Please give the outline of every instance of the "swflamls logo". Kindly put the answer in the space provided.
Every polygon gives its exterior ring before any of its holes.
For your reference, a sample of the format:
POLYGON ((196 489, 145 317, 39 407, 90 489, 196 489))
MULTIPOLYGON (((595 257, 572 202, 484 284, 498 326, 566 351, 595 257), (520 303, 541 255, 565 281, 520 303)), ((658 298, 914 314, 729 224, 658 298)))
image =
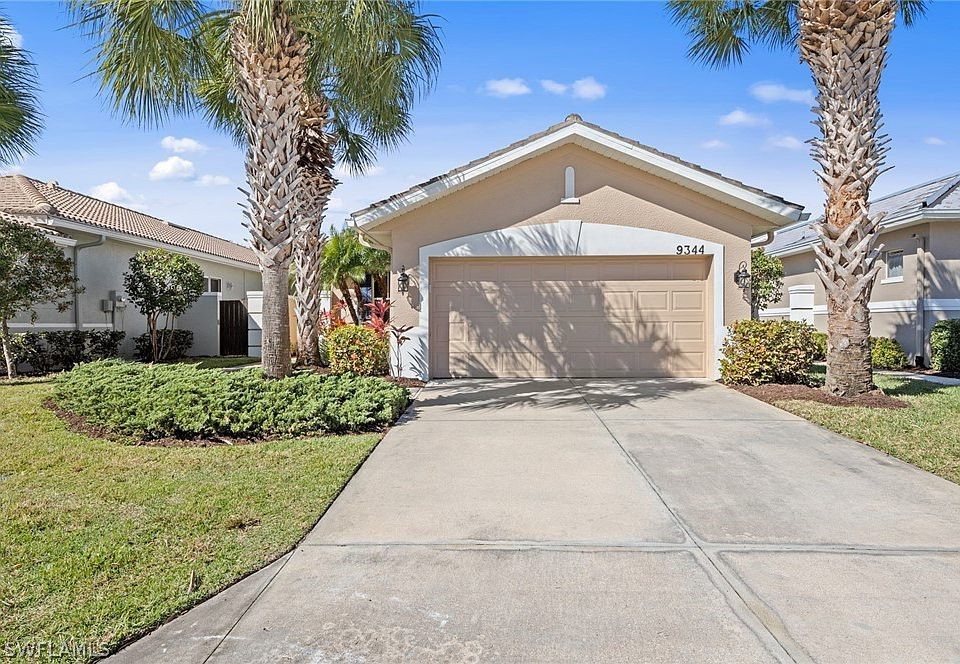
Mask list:
POLYGON ((25 659, 52 660, 67 658, 72 659, 87 659, 105 657, 108 653, 107 649, 101 644, 93 641, 87 641, 66 637, 61 639, 54 639, 30 641, 8 642, 4 643, 0 652, 3 658, 21 660, 25 659))

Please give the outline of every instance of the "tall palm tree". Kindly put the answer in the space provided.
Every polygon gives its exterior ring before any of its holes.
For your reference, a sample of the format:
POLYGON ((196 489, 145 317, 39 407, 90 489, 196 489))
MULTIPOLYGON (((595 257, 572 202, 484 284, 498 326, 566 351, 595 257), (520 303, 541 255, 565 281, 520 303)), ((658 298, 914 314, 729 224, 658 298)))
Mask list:
POLYGON ((323 249, 320 270, 321 281, 325 286, 336 288, 342 297, 353 322, 359 324, 361 317, 362 297, 361 284, 368 275, 384 275, 390 270, 390 256, 387 252, 365 246, 360 242, 358 233, 355 228, 348 227, 338 231, 333 232, 323 249))
POLYGON ((28 54, 18 43, 14 27, 5 16, 0 15, 0 163, 10 165, 26 155, 33 153, 33 145, 38 138, 42 128, 42 118, 37 97, 38 86, 35 66, 28 54))
POLYGON ((826 288, 828 341, 826 390, 841 396, 855 396, 874 389, 869 344, 870 328, 869 297, 880 266, 877 260, 881 248, 876 246, 880 216, 869 216, 870 189, 883 170, 889 139, 880 133, 882 122, 878 92, 890 37, 897 15, 908 25, 925 11, 921 0, 745 0, 718 2, 714 0, 670 0, 669 7, 675 21, 685 26, 691 38, 690 56, 713 66, 724 66, 741 61, 753 42, 776 47, 798 48, 801 60, 809 66, 817 89, 816 124, 821 136, 812 140, 812 155, 819 167, 816 173, 826 194, 824 214, 814 225, 821 241, 815 248, 817 273, 826 288))
MULTIPOLYGON (((373 164, 377 150, 393 148, 410 132, 410 112, 415 99, 433 85, 439 65, 439 38, 430 16, 417 13, 417 4, 404 0, 355 0, 326 4, 328 11, 318 16, 308 16, 298 24, 309 43, 306 95, 301 114, 300 159, 302 178, 294 253, 294 278, 298 334, 298 360, 306 364, 319 363, 318 325, 321 313, 320 261, 325 241, 321 228, 330 196, 339 183, 332 174, 337 161, 359 173, 373 164)), ((216 27, 207 33, 207 49, 218 64, 215 75, 202 82, 198 91, 209 119, 219 127, 235 135, 239 124, 235 100, 229 83, 231 60, 224 55, 227 41, 216 27)))

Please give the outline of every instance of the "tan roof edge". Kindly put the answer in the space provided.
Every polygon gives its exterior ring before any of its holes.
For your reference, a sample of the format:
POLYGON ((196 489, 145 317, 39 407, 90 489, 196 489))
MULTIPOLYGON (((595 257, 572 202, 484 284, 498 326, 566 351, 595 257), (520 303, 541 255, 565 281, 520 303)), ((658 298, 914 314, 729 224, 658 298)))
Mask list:
MULTIPOLYGON (((613 141, 613 148, 626 152, 632 149, 641 151, 652 168, 660 167, 672 171, 680 178, 693 183, 692 177, 701 179, 699 184, 720 193, 720 187, 736 190, 754 199, 752 206, 768 209, 768 224, 777 225, 791 223, 797 219, 803 210, 802 206, 760 189, 689 162, 583 120, 580 116, 573 114, 560 123, 407 189, 350 214, 355 226, 369 230, 406 211, 465 186, 472 179, 482 176, 485 164, 494 170, 524 158, 522 149, 542 139, 571 127, 581 127, 588 132, 594 132, 593 136, 579 135, 586 140, 601 138, 613 141), (514 152, 513 158, 497 161, 514 152)), ((733 196, 733 191, 726 191, 727 196, 733 196)), ((549 149, 548 143, 543 149, 549 149)))
POLYGON ((9 212, 22 212, 48 214, 56 212, 56 208, 36 187, 30 178, 20 174, 15 174, 13 178, 18 187, 33 204, 31 208, 26 208, 21 210, 11 209, 6 210, 9 212))

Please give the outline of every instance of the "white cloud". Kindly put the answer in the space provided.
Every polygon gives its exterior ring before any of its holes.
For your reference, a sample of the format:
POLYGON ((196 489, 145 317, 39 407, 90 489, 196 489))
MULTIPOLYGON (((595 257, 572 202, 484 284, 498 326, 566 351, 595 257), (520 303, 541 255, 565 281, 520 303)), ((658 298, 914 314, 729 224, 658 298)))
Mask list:
POLYGON ((166 136, 161 141, 161 147, 165 149, 176 153, 199 152, 205 152, 209 147, 192 138, 187 137, 179 138, 172 136, 166 136))
POLYGON ((725 149, 729 147, 729 144, 721 140, 717 139, 711 139, 701 144, 701 147, 705 149, 715 150, 716 149, 725 149))
POLYGON ((568 85, 551 80, 546 79, 540 81, 541 86, 546 92, 557 95, 561 95, 565 94, 569 87, 568 85))
POLYGON ((197 186, 209 187, 218 186, 223 186, 231 184, 231 180, 227 176, 206 174, 200 176, 196 181, 197 186))
POLYGON ((946 145, 946 141, 939 137, 935 136, 929 136, 924 139, 924 143, 928 145, 937 146, 941 146, 946 145))
POLYGON ((195 168, 193 163, 178 156, 172 156, 155 164, 149 173, 149 179, 154 181, 169 180, 187 180, 192 179, 195 175, 195 168))
POLYGON ((333 174, 336 179, 342 182, 359 177, 369 177, 383 174, 385 171, 384 167, 377 165, 372 166, 362 172, 354 172, 342 164, 338 164, 333 170, 333 174))
POLYGON ((344 201, 341 197, 333 196, 329 199, 327 210, 331 212, 345 212, 347 211, 344 205, 344 201))
POLYGON ((804 89, 790 88, 782 84, 769 82, 759 82, 752 85, 749 89, 751 95, 755 98, 765 103, 771 103, 783 101, 813 105, 815 100, 812 90, 808 89, 804 89))
POLYGON ((769 124, 769 120, 764 116, 749 113, 739 108, 723 116, 719 120, 719 124, 727 126, 759 126, 769 124))
POLYGON ((145 207, 141 199, 135 198, 115 181, 109 181, 93 187, 89 190, 89 194, 94 197, 108 202, 143 211, 145 207))
POLYGON ((804 147, 804 143, 795 137, 787 135, 783 136, 777 136, 767 139, 766 146, 770 148, 777 148, 795 150, 801 149, 804 147))
POLYGON ((573 97, 586 100, 595 100, 603 98, 606 94, 607 86, 598 82, 593 76, 588 77, 576 80, 571 85, 573 97))
POLYGON ((12 45, 17 48, 22 48, 23 44, 23 36, 12 26, 7 26, 0 34, 9 40, 12 45))
POLYGON ((504 98, 529 94, 532 91, 523 78, 504 78, 488 80, 484 85, 484 92, 491 96, 504 98))

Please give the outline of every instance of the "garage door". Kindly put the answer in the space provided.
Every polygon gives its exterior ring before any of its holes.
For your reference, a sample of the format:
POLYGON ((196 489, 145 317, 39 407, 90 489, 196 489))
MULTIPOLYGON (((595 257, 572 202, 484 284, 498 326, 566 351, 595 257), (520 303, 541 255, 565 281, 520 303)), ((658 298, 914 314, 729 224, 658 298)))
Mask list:
POLYGON ((555 376, 600 377, 706 376, 710 344, 710 309, 707 294, 708 257, 621 257, 607 258, 431 259, 430 296, 430 368, 433 377, 551 377, 555 376))

